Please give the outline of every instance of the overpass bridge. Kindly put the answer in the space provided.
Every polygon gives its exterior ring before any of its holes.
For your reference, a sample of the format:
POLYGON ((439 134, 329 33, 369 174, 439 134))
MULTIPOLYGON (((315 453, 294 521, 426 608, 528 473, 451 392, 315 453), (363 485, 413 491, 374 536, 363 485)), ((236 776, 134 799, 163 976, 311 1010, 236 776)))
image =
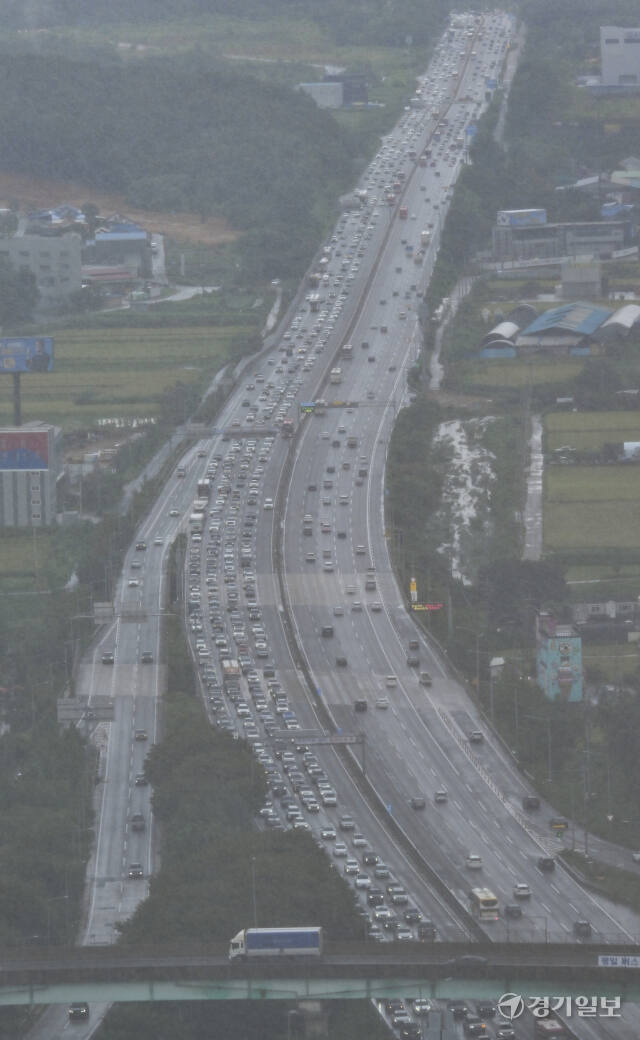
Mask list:
POLYGON ((436 999, 497 997, 512 991, 525 997, 546 995, 620 997, 622 1001, 640 1002, 640 947, 588 944, 529 945, 513 943, 474 944, 472 954, 467 944, 437 943, 432 945, 408 944, 372 948, 371 944, 329 943, 322 958, 301 960, 276 956, 257 962, 229 963, 226 943, 201 949, 168 948, 164 950, 130 947, 0 949, 0 1005, 66 1004, 79 999, 91 1003, 211 1000, 285 1000, 380 999, 395 996, 436 999))

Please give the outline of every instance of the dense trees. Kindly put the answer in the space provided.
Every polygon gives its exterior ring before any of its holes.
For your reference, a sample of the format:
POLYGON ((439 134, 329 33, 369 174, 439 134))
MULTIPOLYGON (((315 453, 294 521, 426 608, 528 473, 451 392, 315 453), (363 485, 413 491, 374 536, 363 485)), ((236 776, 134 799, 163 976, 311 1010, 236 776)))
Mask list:
POLYGON ((248 274, 253 278, 294 273, 312 252, 321 227, 314 214, 334 200, 351 176, 353 155, 347 134, 306 96, 268 82, 261 82, 212 63, 209 58, 149 60, 134 66, 106 60, 101 66, 52 56, 5 56, 0 71, 0 125, 4 142, 0 164, 4 169, 39 176, 81 180, 98 188, 122 191, 132 204, 160 209, 188 209, 205 215, 224 214, 239 229, 252 230, 244 251, 248 267, 256 255, 262 258, 248 274))

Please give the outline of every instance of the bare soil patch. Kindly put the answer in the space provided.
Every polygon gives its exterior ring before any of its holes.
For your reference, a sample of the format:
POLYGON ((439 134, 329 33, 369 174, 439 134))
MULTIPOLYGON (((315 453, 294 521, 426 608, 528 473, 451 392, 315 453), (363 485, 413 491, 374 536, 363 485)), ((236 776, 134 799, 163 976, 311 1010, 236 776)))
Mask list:
POLYGON ((203 221, 195 214, 184 212, 167 212, 137 209, 127 204, 123 196, 94 189, 81 182, 56 180, 9 173, 0 170, 0 206, 6 206, 13 198, 19 202, 21 211, 51 207, 65 203, 77 206, 89 201, 99 206, 102 215, 120 213, 141 224, 151 232, 168 235, 173 238, 206 245, 215 245, 235 240, 239 235, 221 218, 209 218, 203 221))

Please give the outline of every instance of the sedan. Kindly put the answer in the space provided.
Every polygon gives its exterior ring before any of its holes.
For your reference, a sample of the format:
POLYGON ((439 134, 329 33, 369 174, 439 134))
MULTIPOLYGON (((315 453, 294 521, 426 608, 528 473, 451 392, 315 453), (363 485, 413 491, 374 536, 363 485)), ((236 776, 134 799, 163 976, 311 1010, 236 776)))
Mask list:
POLYGON ((348 850, 346 844, 343 842, 335 842, 332 852, 334 857, 339 858, 346 858, 348 854, 348 850))
POLYGON ((523 882, 519 882, 514 885, 513 890, 513 896, 518 899, 527 899, 531 897, 531 891, 529 885, 523 882))

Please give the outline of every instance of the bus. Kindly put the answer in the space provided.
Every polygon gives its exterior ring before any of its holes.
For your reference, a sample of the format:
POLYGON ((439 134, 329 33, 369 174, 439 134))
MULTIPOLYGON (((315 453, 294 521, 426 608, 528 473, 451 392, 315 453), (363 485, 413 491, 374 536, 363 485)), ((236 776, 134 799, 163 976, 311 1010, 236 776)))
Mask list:
POLYGON ((498 900, 495 894, 487 888, 473 888, 469 895, 472 912, 479 920, 486 921, 495 921, 499 919, 499 907, 498 900))

